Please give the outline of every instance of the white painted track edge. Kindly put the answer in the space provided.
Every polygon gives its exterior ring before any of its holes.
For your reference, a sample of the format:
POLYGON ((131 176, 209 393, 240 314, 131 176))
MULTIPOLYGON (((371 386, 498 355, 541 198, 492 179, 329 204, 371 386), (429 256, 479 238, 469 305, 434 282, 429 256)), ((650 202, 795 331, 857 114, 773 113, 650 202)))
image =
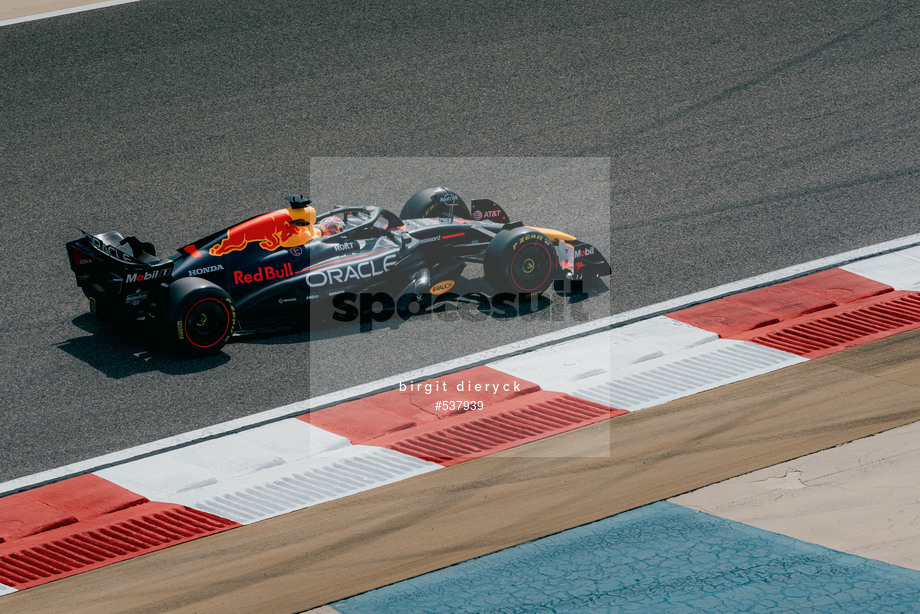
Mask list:
POLYGON ((171 437, 158 440, 116 452, 0 483, 0 497, 71 477, 96 471, 129 461, 262 425, 396 388, 401 383, 410 383, 425 380, 591 334, 657 316, 740 292, 784 281, 821 270, 840 266, 863 259, 920 245, 920 233, 796 265, 644 307, 567 328, 371 382, 171 437))

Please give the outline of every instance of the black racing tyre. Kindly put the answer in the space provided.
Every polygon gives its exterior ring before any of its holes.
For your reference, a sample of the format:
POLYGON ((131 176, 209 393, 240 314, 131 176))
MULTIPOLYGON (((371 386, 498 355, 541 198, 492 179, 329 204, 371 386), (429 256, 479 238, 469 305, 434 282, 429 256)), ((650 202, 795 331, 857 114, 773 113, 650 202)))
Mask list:
POLYGON ((471 219, 470 211, 466 204, 455 192, 443 187, 426 188, 416 193, 406 202, 401 211, 400 218, 407 219, 446 217, 450 215, 450 204, 453 203, 453 213, 454 217, 465 219, 471 219))
POLYGON ((210 355, 219 352, 228 341, 236 325, 236 312, 230 296, 223 289, 209 281, 194 277, 180 279, 171 284, 163 318, 165 325, 167 338, 174 349, 183 354, 194 356, 210 355))
POLYGON ((485 281, 497 292, 509 292, 519 294, 540 294, 550 286, 559 267, 555 247, 546 235, 527 227, 518 227, 502 231, 492 239, 485 251, 483 264, 485 281))

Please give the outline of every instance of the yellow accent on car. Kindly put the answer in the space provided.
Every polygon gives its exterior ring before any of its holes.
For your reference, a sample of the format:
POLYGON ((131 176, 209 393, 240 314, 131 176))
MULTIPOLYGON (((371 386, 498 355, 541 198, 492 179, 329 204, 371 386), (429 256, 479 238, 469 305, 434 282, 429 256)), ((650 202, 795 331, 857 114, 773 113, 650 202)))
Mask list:
POLYGON ((451 289, 454 286, 455 282, 451 280, 445 280, 431 287, 429 292, 434 295, 439 295, 444 293, 451 289))
POLYGON ((302 246, 315 238, 322 237, 322 231, 314 227, 316 219, 316 212, 313 206, 308 206, 300 208, 289 208, 284 210, 290 215, 292 221, 302 221, 306 223, 306 226, 295 226, 297 233, 281 242, 282 247, 287 248, 302 246))
POLYGON ((555 244, 558 240, 569 241, 573 241, 577 240, 576 237, 560 231, 552 229, 529 226, 527 227, 540 232, 550 238, 555 244))

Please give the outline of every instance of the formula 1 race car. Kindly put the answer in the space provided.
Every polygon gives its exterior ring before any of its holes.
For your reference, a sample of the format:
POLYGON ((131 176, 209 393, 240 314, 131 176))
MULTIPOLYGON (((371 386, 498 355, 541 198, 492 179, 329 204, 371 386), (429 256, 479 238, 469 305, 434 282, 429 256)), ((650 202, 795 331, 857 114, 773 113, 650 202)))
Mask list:
POLYGON ((563 232, 515 223, 491 200, 472 200, 469 208, 456 193, 441 187, 422 190, 408 199, 399 216, 377 206, 339 207, 318 216, 309 201, 297 195, 286 197, 291 206, 257 216, 189 244, 167 258, 158 258, 152 244, 112 231, 84 237, 66 244, 71 266, 92 310, 100 318, 124 317, 158 322, 173 347, 190 355, 218 353, 231 336, 301 324, 312 305, 349 293, 382 292, 394 297, 444 294, 453 286, 467 262, 481 262, 486 282, 496 291, 525 295, 543 293, 554 281, 561 286, 612 273, 609 264, 596 248, 563 232))

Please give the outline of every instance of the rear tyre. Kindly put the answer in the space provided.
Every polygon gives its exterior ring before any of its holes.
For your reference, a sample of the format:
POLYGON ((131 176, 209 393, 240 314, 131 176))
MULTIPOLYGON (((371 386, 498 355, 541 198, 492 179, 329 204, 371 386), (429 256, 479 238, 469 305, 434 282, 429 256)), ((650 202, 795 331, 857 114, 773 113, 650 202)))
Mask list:
POLYGON ((501 231, 490 243, 485 251, 483 264, 485 281, 497 292, 508 292, 525 295, 541 294, 549 287, 558 268, 558 262, 554 244, 543 234, 526 226, 501 231))
POLYGON ((228 341, 236 325, 236 314, 231 298, 222 288, 204 279, 190 277, 178 280, 171 285, 163 319, 166 327, 166 337, 175 351, 190 356, 204 356, 218 353, 228 341))
POLYGON ((469 209, 462 199, 455 192, 443 187, 436 187, 422 190, 413 195, 404 205, 400 214, 400 218, 407 219, 449 217, 452 203, 454 217, 472 220, 469 209))

